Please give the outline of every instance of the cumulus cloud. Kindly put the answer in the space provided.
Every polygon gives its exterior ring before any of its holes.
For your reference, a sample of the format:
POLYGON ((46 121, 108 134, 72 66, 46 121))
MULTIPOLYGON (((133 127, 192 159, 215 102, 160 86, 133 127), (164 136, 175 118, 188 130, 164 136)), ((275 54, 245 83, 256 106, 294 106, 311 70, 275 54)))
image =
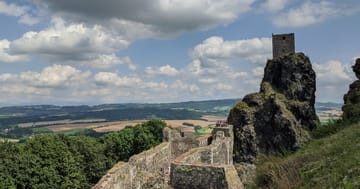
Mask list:
POLYGON ((164 76, 173 77, 178 75, 179 73, 179 71, 175 68, 169 65, 164 65, 166 66, 156 67, 148 67, 145 69, 145 73, 149 75, 155 75, 164 76))
POLYGON ((139 86, 143 84, 143 82, 140 78, 134 77, 120 77, 117 73, 109 72, 98 72, 94 77, 96 83, 102 85, 109 85, 126 87, 130 87, 139 86))
POLYGON ((70 60, 89 60, 100 53, 110 53, 124 48, 128 46, 129 42, 119 36, 115 36, 108 32, 101 26, 96 25, 91 27, 88 27, 83 24, 66 24, 64 20, 58 18, 53 20, 53 26, 39 32, 27 32, 19 39, 15 40, 10 43, 9 51, 14 54, 37 54, 45 56, 53 60, 63 61, 70 60))
POLYGON ((25 55, 12 55, 8 53, 9 49, 10 43, 9 41, 5 39, 6 40, 0 40, 0 62, 10 63, 15 62, 29 61, 29 57, 25 55))
POLYGON ((224 83, 220 83, 216 85, 216 89, 219 90, 229 91, 233 89, 233 87, 231 85, 223 84, 224 83))
POLYGON ((352 73, 350 65, 344 64, 342 62, 334 60, 331 60, 323 64, 313 64, 314 69, 316 72, 318 81, 324 84, 328 83, 329 84, 337 84, 351 81, 353 79, 352 77, 353 73, 352 73))
POLYGON ((180 80, 176 80, 171 86, 171 88, 177 90, 181 91, 185 91, 196 92, 200 90, 200 88, 195 84, 190 84, 184 83, 184 82, 180 80))
POLYGON ((98 69, 108 69, 112 68, 116 66, 123 65, 127 65, 128 69, 133 71, 136 70, 136 65, 132 63, 132 61, 130 57, 126 57, 120 58, 113 53, 111 54, 101 54, 91 60, 81 61, 80 65, 87 66, 98 69))
POLYGON ((323 101, 327 101, 342 102, 342 97, 346 92, 350 83, 355 79, 353 72, 351 70, 351 65, 343 63, 335 60, 331 60, 322 64, 313 64, 313 67, 316 73, 317 79, 317 97, 323 101))
POLYGON ((74 1, 70 0, 33 0, 33 1, 46 6, 53 12, 66 18, 76 21, 109 24, 108 20, 129 21, 135 24, 139 23, 151 28, 151 31, 155 33, 167 34, 204 29, 217 25, 229 23, 235 20, 241 14, 250 10, 252 4, 256 0, 225 0, 221 1, 213 0, 202 0, 192 1, 174 0, 170 1, 166 0, 155 0, 151 1, 135 0, 124 0, 120 1, 112 0, 111 1, 81 0, 74 1))
POLYGON ((43 88, 64 88, 68 87, 82 83, 85 79, 89 77, 90 72, 83 72, 73 67, 69 66, 57 65, 56 64, 45 68, 39 73, 35 72, 29 72, 31 71, 21 73, 17 75, 15 75, 17 80, 25 84, 32 86, 43 88))
POLYGON ((87 85, 89 80, 90 72, 86 71, 81 71, 71 66, 53 65, 43 69, 41 72, 30 72, 30 71, 18 73, 6 73, 0 74, 0 85, 2 86, 0 89, 0 104, 7 104, 12 103, 19 104, 23 104, 36 103, 40 104, 47 103, 59 103, 71 98, 71 91, 76 91, 87 85))
POLYGON ((222 60, 226 60, 235 58, 240 59, 245 59, 254 63, 258 63, 263 64, 268 57, 271 57, 271 53, 272 45, 271 38, 257 38, 241 40, 230 41, 226 41, 220 37, 215 36, 209 38, 205 40, 194 48, 192 55, 195 61, 200 61, 201 66, 208 67, 217 66, 222 60), (259 59, 263 59, 260 62, 259 59))
POLYGON ((341 15, 348 10, 343 10, 336 6, 334 3, 326 1, 322 1, 314 3, 315 2, 307 1, 300 7, 290 9, 287 13, 280 14, 273 19, 273 23, 277 26, 284 27, 301 27, 318 23, 322 22, 330 18, 336 17, 341 15))
POLYGON ((136 66, 132 62, 129 56, 121 58, 114 53, 127 47, 130 42, 122 36, 117 35, 100 25, 88 26, 83 23, 77 24, 69 24, 60 18, 54 18, 50 27, 38 32, 28 31, 20 38, 13 41, 4 40, 0 41, 0 61, 9 62, 23 61, 28 60, 31 55, 43 57, 52 62, 76 64, 98 69, 108 69, 120 65, 127 65, 130 70, 135 70, 136 66))
POLYGON ((289 0, 266 0, 266 2, 265 2, 260 6, 267 11, 272 12, 272 13, 277 12, 284 9, 285 7, 289 2, 289 0))
POLYGON ((248 75, 245 72, 234 69, 234 66, 241 67, 241 64, 246 64, 250 63, 261 64, 263 65, 270 56, 271 58, 271 43, 272 43, 270 38, 255 38, 242 40, 226 41, 220 37, 215 36, 209 38, 205 40, 200 44, 195 47, 192 52, 192 63, 187 67, 188 73, 195 75, 202 76, 202 79, 207 79, 217 77, 222 77, 231 76, 232 79, 242 77, 248 75), (229 65, 233 62, 232 66, 229 65))
POLYGON ((9 16, 19 17, 19 18, 18 22, 23 24, 30 25, 30 26, 35 24, 39 23, 39 19, 35 17, 28 13, 30 9, 29 7, 25 6, 21 6, 14 4, 9 4, 3 1, 0 1, 0 14, 3 14, 9 16))

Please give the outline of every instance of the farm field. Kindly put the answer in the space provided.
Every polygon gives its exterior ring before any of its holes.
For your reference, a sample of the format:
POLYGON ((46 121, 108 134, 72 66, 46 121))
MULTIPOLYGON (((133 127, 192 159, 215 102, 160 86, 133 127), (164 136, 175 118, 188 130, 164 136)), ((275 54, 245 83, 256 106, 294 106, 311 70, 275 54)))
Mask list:
MULTIPOLYGON (((118 121, 112 122, 90 123, 67 124, 66 124, 47 126, 48 129, 54 132, 62 132, 77 129, 92 129, 97 132, 99 133, 103 133, 117 131, 121 130, 127 126, 132 126, 143 123, 148 120, 132 120, 128 121, 118 121)), ((167 124, 175 128, 177 127, 184 126, 196 126, 207 127, 213 125, 214 125, 217 120, 224 120, 225 118, 226 117, 216 116, 203 116, 201 120, 186 119, 182 120, 164 120, 167 124)))

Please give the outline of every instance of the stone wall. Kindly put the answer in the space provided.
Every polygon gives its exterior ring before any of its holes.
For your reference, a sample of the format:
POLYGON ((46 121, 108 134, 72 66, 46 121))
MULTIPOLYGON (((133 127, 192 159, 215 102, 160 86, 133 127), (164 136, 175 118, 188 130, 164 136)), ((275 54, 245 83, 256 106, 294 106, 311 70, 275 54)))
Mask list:
POLYGON ((171 160, 170 144, 168 142, 164 142, 156 147, 149 150, 141 153, 137 155, 132 156, 127 163, 123 162, 118 163, 93 187, 93 189, 132 189, 153 188, 157 188, 162 189, 167 187, 166 177, 165 175, 169 173, 169 168, 171 160))
POLYGON ((113 167, 92 189, 171 189, 196 188, 203 189, 241 189, 242 185, 232 164, 233 134, 231 125, 224 127, 218 127, 214 128, 212 134, 207 136, 197 137, 190 133, 168 128, 164 129, 164 138, 165 142, 154 148, 131 157, 127 163, 121 161, 113 167), (171 187, 169 184, 171 180, 171 187))
POLYGON ((171 159, 173 160, 180 155, 190 150, 191 149, 203 146, 207 146, 208 144, 208 138, 211 136, 208 136, 196 137, 193 133, 185 132, 181 130, 179 131, 175 129, 171 129, 167 128, 164 131, 165 140, 169 141, 171 146, 171 159))
POLYGON ((233 165, 221 165, 199 164, 200 165, 194 164, 172 163, 171 166, 171 185, 173 189, 187 189, 191 188, 202 189, 243 189, 243 184, 241 183, 237 173, 233 165))
POLYGON ((273 57, 274 59, 288 53, 295 53, 295 48, 294 33, 289 33, 291 34, 282 34, 272 35, 273 51, 273 57))
POLYGON ((211 145, 194 148, 185 153, 184 153, 177 157, 174 161, 178 163, 183 163, 188 164, 195 163, 199 163, 199 162, 207 164, 232 164, 232 155, 233 143, 232 138, 214 138, 211 145))
POLYGON ((177 157, 171 164, 171 174, 170 176, 171 186, 175 189, 195 188, 202 189, 238 189, 243 188, 243 186, 232 163, 233 136, 232 127, 233 126, 229 125, 225 127, 214 127, 212 134, 213 141, 210 145, 191 149, 187 152, 177 157))

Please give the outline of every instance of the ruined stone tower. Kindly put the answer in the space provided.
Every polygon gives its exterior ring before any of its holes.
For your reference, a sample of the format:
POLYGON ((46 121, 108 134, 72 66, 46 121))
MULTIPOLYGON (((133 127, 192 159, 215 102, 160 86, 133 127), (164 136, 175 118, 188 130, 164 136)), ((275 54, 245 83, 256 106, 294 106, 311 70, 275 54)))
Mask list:
POLYGON ((294 33, 290 33, 288 34, 274 34, 272 35, 273 51, 273 59, 274 59, 288 53, 295 53, 295 46, 294 37, 294 33))

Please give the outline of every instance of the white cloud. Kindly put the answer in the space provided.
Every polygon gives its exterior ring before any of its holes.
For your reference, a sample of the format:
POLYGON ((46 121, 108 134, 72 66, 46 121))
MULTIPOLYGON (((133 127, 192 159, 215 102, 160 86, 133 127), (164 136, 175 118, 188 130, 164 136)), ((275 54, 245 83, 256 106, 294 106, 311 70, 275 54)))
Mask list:
POLYGON ((117 57, 114 53, 110 54, 101 54, 97 57, 91 60, 82 61, 81 64, 81 65, 85 66, 89 66, 93 68, 100 69, 108 69, 112 68, 116 66, 123 65, 127 65, 129 70, 136 70, 136 67, 132 62, 130 58, 131 57, 125 57, 121 58, 117 57))
MULTIPOLYGON (((86 71, 84 72, 70 66, 53 65, 43 69, 41 72, 22 72, 17 74, 7 73, 0 74, 0 85, 2 86, 0 89, 0 103, 5 104, 29 104, 58 103, 71 99, 71 91, 76 91, 91 84, 89 80, 90 72, 86 71)), ((78 96, 73 98, 78 100, 81 100, 78 96)))
POLYGON ((243 72, 239 71, 241 72, 236 72, 230 73, 229 72, 228 77, 232 79, 242 78, 248 76, 248 73, 247 72, 243 72))
POLYGON ((229 91, 233 89, 234 88, 230 85, 225 84, 221 83, 220 83, 216 85, 216 90, 218 90, 229 91))
POLYGON ((313 67, 316 72, 318 81, 324 84, 328 83, 333 84, 340 84, 348 82, 352 80, 352 76, 353 74, 351 70, 350 69, 350 65, 343 64, 342 62, 334 60, 331 60, 323 64, 313 64, 313 67))
POLYGON ((191 63, 187 68, 186 73, 192 74, 200 78, 201 82, 208 80, 210 78, 226 77, 234 79, 246 76, 248 73, 238 70, 244 65, 251 63, 264 65, 269 56, 271 57, 271 38, 258 38, 230 41, 225 41, 223 38, 214 36, 207 39, 193 49, 192 54, 193 59, 191 63))
POLYGON ((175 68, 169 65, 164 65, 166 66, 156 67, 148 67, 145 69, 145 73, 149 75, 155 75, 164 76, 173 77, 178 75, 179 73, 179 71, 175 68))
POLYGON ((211 84, 217 82, 217 79, 213 78, 199 78, 199 82, 202 83, 207 84, 211 84))
POLYGON ((5 2, 4 1, 0 1, 0 14, 4 14, 8 16, 13 16, 18 17, 25 14, 28 10, 28 8, 24 6, 20 6, 13 4, 8 4, 5 2))
POLYGON ((271 13, 277 12, 284 9, 285 7, 289 2, 289 0, 265 0, 267 1, 262 4, 262 8, 266 10, 266 11, 273 12, 271 13))
POLYGON ((0 49, 0 58, 6 62, 11 62, 20 61, 32 55, 43 57, 49 61, 63 64, 64 63, 68 63, 88 66, 93 68, 104 69, 108 69, 121 64, 126 64, 130 70, 135 70, 136 66, 131 61, 129 57, 120 58, 115 55, 116 51, 126 48, 130 42, 121 36, 115 34, 100 25, 96 25, 89 27, 84 24, 69 24, 60 18, 54 18, 50 27, 38 32, 28 31, 20 38, 10 42, 6 40, 0 41, 0 46, 3 50, 0 49), (4 49, 9 52, 8 53, 4 53, 4 49))
POLYGON ((107 85, 111 86, 112 85, 114 86, 131 87, 139 86, 143 84, 143 82, 140 78, 134 77, 120 77, 118 74, 110 72, 99 72, 94 76, 95 82, 101 85, 107 85))
POLYGON ((90 76, 90 72, 82 72, 70 66, 53 65, 43 69, 41 72, 22 72, 18 74, 14 74, 6 73, 0 75, 0 81, 5 83, 5 85, 10 84, 14 84, 14 86, 19 85, 23 85, 35 87, 40 88, 52 88, 57 89, 55 88, 61 89, 75 85, 79 84, 90 76))
POLYGON ((28 13, 30 9, 29 7, 25 6, 21 6, 14 4, 7 4, 6 2, 2 1, 0 1, 0 14, 3 14, 9 16, 19 17, 18 23, 29 25, 31 26, 36 24, 39 23, 39 19, 33 16, 28 13))
POLYGON ((193 54, 194 61, 199 61, 202 67, 209 67, 218 66, 223 60, 234 59, 244 59, 256 63, 263 64, 269 56, 271 58, 272 46, 271 38, 256 38, 243 40, 229 41, 225 41, 223 38, 214 36, 216 37, 211 37, 205 40, 200 44, 195 47, 192 54, 193 54), (259 59, 263 59, 260 63, 259 59))
POLYGON ((262 77, 264 74, 264 67, 257 67, 253 69, 251 70, 253 71, 251 71, 254 76, 257 77, 262 77))
POLYGON ((186 93, 189 92, 196 92, 200 90, 200 88, 195 84, 188 84, 183 82, 179 80, 176 80, 171 86, 171 88, 176 90, 178 91, 182 91, 186 93))
POLYGON ((19 80, 30 85, 43 88, 62 88, 69 87, 75 85, 77 85, 84 81, 84 79, 88 78, 90 74, 90 72, 82 72, 73 67, 69 66, 57 65, 56 64, 49 67, 44 68, 41 73, 31 72, 24 72, 18 75, 19 80))
POLYGON ((58 18, 53 20, 53 26, 39 32, 26 32, 21 38, 11 42, 10 47, 10 51, 15 54, 37 54, 45 56, 55 60, 88 60, 100 53, 113 53, 113 52, 124 48, 128 46, 129 42, 124 39, 120 36, 115 36, 108 32, 101 26, 96 25, 92 27, 88 27, 83 24, 66 24, 64 20, 58 18))
POLYGON ((7 40, 0 40, 0 62, 10 63, 15 62, 29 61, 29 57, 25 55, 12 55, 8 53, 10 44, 11 43, 7 40))
POLYGON ((327 101, 342 102, 342 96, 347 92, 349 84, 355 79, 354 74, 351 69, 351 64, 345 64, 339 61, 331 60, 322 64, 313 64, 313 68, 316 72, 317 80, 317 99, 321 99, 321 101, 327 101))
POLYGON ((333 3, 326 1, 321 1, 315 3, 310 1, 306 1, 301 7, 291 9, 287 12, 283 14, 280 14, 273 19, 273 23, 277 26, 282 27, 301 27, 318 23, 322 22, 330 18, 336 17, 342 14, 346 14, 343 12, 348 10, 342 10, 333 3))

